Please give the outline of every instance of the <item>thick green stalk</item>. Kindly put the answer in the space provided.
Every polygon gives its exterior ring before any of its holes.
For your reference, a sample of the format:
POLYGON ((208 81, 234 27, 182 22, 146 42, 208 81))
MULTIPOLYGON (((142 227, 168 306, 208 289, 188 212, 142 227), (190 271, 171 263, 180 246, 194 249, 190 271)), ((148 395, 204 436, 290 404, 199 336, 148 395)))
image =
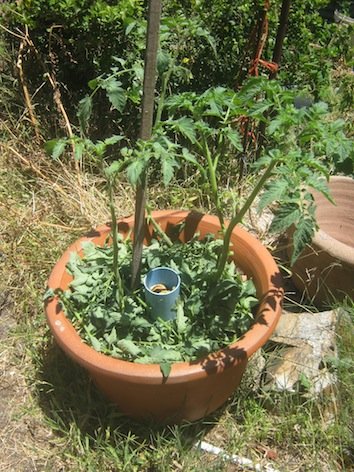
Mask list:
POLYGON ((173 247, 173 243, 166 233, 165 233, 153 217, 151 212, 151 208, 147 205, 147 222, 152 224, 152 225, 156 232, 165 242, 169 247, 173 247))
POLYGON ((113 262, 113 272, 116 286, 118 291, 119 297, 119 301, 120 305, 122 305, 124 293, 123 285, 119 270, 118 257, 118 231, 116 214, 115 207, 113 187, 113 182, 109 178, 108 182, 109 194, 110 209, 112 226, 113 262))
POLYGON ((244 216, 251 206, 257 196, 271 175, 274 168, 278 160, 273 159, 266 170, 254 188, 252 192, 240 210, 231 220, 226 230, 224 235, 223 246, 222 251, 219 258, 217 266, 216 279, 220 279, 225 267, 228 258, 229 252, 230 243, 232 232, 236 225, 240 223, 244 216))
POLYGON ((209 180, 216 209, 217 215, 219 219, 222 231, 224 233, 224 220, 223 215, 220 204, 216 175, 216 169, 214 165, 208 145, 205 138, 203 136, 202 140, 204 153, 206 157, 207 161, 208 168, 209 180))
POLYGON ((166 96, 167 88, 170 78, 174 68, 174 61, 172 61, 172 63, 169 68, 165 74, 163 74, 161 93, 159 98, 155 121, 155 127, 158 125, 161 120, 163 110, 166 96))

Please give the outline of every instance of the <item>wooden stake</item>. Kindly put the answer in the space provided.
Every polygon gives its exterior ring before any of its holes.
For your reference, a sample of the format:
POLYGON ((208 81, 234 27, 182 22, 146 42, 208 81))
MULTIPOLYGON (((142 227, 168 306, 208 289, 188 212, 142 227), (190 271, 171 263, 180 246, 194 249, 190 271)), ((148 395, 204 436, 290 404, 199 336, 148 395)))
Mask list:
MULTIPOLYGON (((281 60, 284 40, 286 35, 289 15, 290 10, 291 0, 283 0, 281 10, 280 18, 277 33, 276 40, 274 48, 272 61, 279 65, 281 60)), ((270 74, 270 79, 274 79, 278 73, 275 71, 270 74)))
MULTIPOLYGON (((140 133, 140 138, 144 140, 150 139, 152 131, 156 78, 156 73, 157 53, 159 41, 159 35, 161 12, 161 0, 149 0, 149 6, 145 56, 142 113, 140 133)), ((132 271, 131 288, 134 289, 140 284, 141 259, 145 232, 145 213, 147 178, 145 174, 136 191, 133 252, 132 263, 132 271)))

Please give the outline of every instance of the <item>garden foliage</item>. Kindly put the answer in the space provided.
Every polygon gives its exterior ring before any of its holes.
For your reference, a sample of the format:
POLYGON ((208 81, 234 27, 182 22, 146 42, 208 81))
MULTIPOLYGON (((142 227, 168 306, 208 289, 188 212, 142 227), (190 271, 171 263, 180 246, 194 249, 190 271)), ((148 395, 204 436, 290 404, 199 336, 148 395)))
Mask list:
MULTIPOLYGON (((146 3, 141 0, 122 0, 115 2, 104 0, 93 2, 89 0, 31 0, 33 1, 10 2, 2 6, 3 14, 2 23, 11 30, 23 31, 26 26, 43 62, 53 71, 61 88, 64 104, 69 109, 71 122, 77 122, 71 105, 79 101, 79 97, 90 91, 87 86, 94 77, 109 75, 117 64, 117 59, 124 60, 128 68, 143 59, 146 3)), ((218 0, 214 2, 203 0, 175 0, 164 3, 164 13, 161 30, 161 39, 165 45, 165 53, 159 59, 160 67, 164 67, 170 53, 174 54, 177 29, 183 32, 183 47, 178 46, 178 62, 184 67, 180 77, 175 76, 174 81, 179 91, 190 89, 200 91, 212 86, 221 85, 234 88, 238 82, 238 78, 246 76, 255 51, 255 35, 253 31, 264 6, 263 0, 236 1, 218 0)), ((334 61, 350 59, 350 42, 346 40, 350 32, 348 28, 328 23, 318 13, 327 2, 323 0, 294 0, 291 7, 287 36, 285 40, 280 78, 284 85, 307 90, 318 98, 323 98, 329 83, 329 72, 334 61)), ((279 18, 281 0, 270 1, 268 38, 262 59, 271 60, 279 18)), ((39 68, 32 65, 38 60, 29 54, 24 63, 26 73, 34 90, 41 84, 42 74, 38 74, 39 68)), ((108 119, 109 104, 101 100, 94 110, 99 119, 95 126, 101 132, 112 120, 112 116, 108 119)), ((17 47, 18 40, 15 36, 14 41, 17 47)))

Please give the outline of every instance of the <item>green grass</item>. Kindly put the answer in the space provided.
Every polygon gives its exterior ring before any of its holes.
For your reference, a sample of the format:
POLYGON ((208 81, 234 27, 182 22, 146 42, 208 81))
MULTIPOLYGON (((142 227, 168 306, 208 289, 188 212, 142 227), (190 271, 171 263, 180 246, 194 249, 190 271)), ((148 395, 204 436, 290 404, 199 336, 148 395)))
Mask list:
POLYGON ((197 440, 204 439, 223 448, 230 454, 239 454, 261 461, 263 451, 275 451, 280 470, 289 462, 297 470, 323 471, 325 465, 331 470, 339 470, 348 460, 351 439, 348 422, 350 405, 346 402, 336 421, 329 425, 323 419, 325 403, 312 400, 304 402, 293 395, 272 395, 273 408, 269 410, 269 404, 261 394, 255 393, 244 383, 231 401, 213 416, 193 424, 178 426, 161 427, 151 424, 140 424, 120 415, 116 407, 107 403, 81 369, 74 365, 49 341, 37 346, 36 352, 31 354, 34 362, 33 378, 29 378, 35 400, 44 415, 44 423, 64 441, 58 451, 72 470, 122 470, 135 471, 200 470, 200 461, 205 461, 205 470, 216 470, 213 461, 193 447, 197 440), (174 465, 171 470, 171 459, 174 465))
POLYGON ((339 359, 336 366, 339 379, 338 397, 339 409, 338 423, 340 427, 339 442, 338 447, 340 448, 344 463, 353 466, 354 462, 354 398, 353 394, 354 388, 354 304, 353 300, 346 300, 343 305, 344 310, 339 320, 337 332, 338 336, 339 359))

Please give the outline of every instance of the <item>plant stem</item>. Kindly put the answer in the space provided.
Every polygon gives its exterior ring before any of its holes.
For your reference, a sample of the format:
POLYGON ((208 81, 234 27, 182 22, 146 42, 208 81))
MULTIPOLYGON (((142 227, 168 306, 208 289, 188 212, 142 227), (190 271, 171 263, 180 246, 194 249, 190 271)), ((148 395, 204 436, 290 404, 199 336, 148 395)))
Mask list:
POLYGON ((167 88, 174 66, 174 61, 172 61, 172 63, 167 71, 163 76, 162 83, 162 87, 157 109, 155 121, 155 127, 158 125, 161 120, 162 112, 163 111, 167 88))
POLYGON ((153 217, 151 213, 151 209, 147 204, 147 222, 152 224, 155 230, 158 234, 166 243, 169 247, 173 247, 173 243, 166 233, 164 232, 160 226, 153 217))
POLYGON ((113 186, 113 182, 110 178, 108 181, 109 197, 112 228, 113 250, 113 271, 115 282, 119 295, 119 304, 122 306, 124 291, 123 285, 119 270, 118 259, 118 231, 116 213, 115 208, 113 186))
MULTIPOLYGON (((119 71, 118 71, 110 75, 104 79, 103 78, 103 82, 107 82, 113 78, 114 77, 118 77, 126 73, 133 72, 134 70, 134 68, 130 68, 119 71)), ((100 82, 99 85, 97 85, 90 95, 90 98, 93 98, 96 93, 102 88, 102 84, 100 82)), ((99 76, 98 79, 99 79, 103 76, 99 76)))
POLYGON ((229 249, 232 232, 236 225, 240 223, 242 219, 251 206, 257 196, 271 175, 274 168, 278 161, 275 159, 273 159, 256 185, 248 198, 239 212, 233 216, 228 226, 224 235, 223 246, 217 265, 216 279, 220 279, 225 267, 228 257, 229 253, 229 249))
POLYGON ((216 209, 217 215, 219 219, 222 231, 224 234, 224 219, 220 204, 216 175, 216 169, 213 162, 211 155, 210 150, 206 141, 205 136, 202 139, 204 153, 206 157, 208 166, 209 180, 216 209))

